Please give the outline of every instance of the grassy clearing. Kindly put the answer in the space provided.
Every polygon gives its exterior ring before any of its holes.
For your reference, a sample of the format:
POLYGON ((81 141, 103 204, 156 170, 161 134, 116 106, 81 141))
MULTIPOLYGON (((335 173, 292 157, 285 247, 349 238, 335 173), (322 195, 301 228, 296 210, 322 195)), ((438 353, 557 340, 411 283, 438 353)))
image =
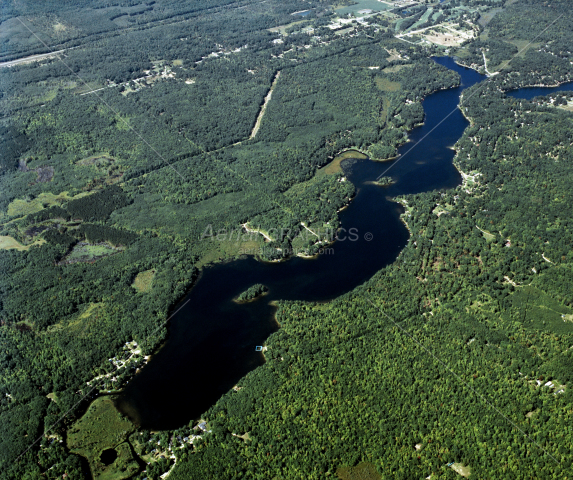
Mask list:
POLYGON ((428 41, 435 44, 447 47, 456 47, 460 45, 469 38, 465 35, 463 35, 469 33, 460 29, 440 27, 436 27, 424 31, 421 35, 423 37, 428 41))
POLYGON ((84 312, 80 314, 79 319, 86 319, 88 318, 104 305, 102 301, 98 303, 90 303, 89 305, 84 312))
POLYGON ((341 480, 377 480, 382 479, 376 468, 372 463, 367 462, 363 462, 354 467, 343 467, 339 468, 336 472, 337 477, 341 480))
POLYGON ((80 83, 73 91, 74 94, 79 95, 90 92, 94 90, 100 89, 105 87, 107 85, 93 81, 89 81, 84 83, 80 83))
POLYGON ((96 303, 90 303, 85 306, 80 307, 82 312, 74 315, 70 318, 66 318, 51 326, 45 332, 51 335, 56 335, 60 332, 65 331, 67 335, 72 335, 77 338, 89 336, 91 330, 105 315, 105 303, 101 302, 96 303))
POLYGON ((486 27, 491 21, 497 13, 503 11, 503 8, 495 8, 487 12, 481 12, 480 15, 478 22, 482 27, 486 27))
POLYGON ((413 64, 404 64, 400 65, 395 65, 391 67, 387 67, 381 70, 381 72, 386 73, 395 73, 405 68, 409 68, 413 67, 413 64))
POLYGON ((389 79, 379 76, 375 78, 376 87, 382 91, 389 92, 395 92, 400 90, 401 86, 399 82, 390 81, 389 79))
POLYGON ((121 248, 113 247, 106 243, 94 244, 90 244, 83 242, 81 242, 74 246, 72 250, 60 263, 66 263, 91 262, 103 257, 109 256, 124 250, 121 248))
POLYGON ((341 162, 345 160, 350 158, 359 159, 366 159, 367 156, 357 151, 351 150, 342 153, 336 157, 328 164, 322 168, 318 169, 316 173, 316 177, 327 175, 332 175, 340 173, 343 173, 341 162))
POLYGON ((438 217, 444 214, 448 214, 453 210, 453 206, 448 204, 444 204, 446 205, 437 205, 432 212, 433 213, 437 215, 438 217))
POLYGON ((23 245, 16 240, 12 237, 8 236, 0 236, 0 250, 6 250, 15 249, 19 251, 25 251, 29 249, 33 246, 37 246, 42 245, 46 241, 43 239, 39 239, 32 244, 28 245, 23 245))
POLYGON ((526 286, 516 290, 511 297, 512 307, 514 308, 519 320, 525 327, 530 329, 551 331, 556 334, 565 334, 573 332, 573 323, 567 320, 573 313, 571 309, 563 305, 544 292, 534 287, 526 286))
POLYGON ((241 241, 231 240, 219 241, 217 240, 209 241, 209 244, 213 247, 206 250, 196 265, 199 269, 206 265, 219 262, 229 258, 233 258, 245 254, 256 254, 264 245, 263 237, 260 235, 254 235, 252 240, 241 241))
POLYGON ((491 234, 490 232, 484 231, 482 233, 487 242, 491 242, 492 241, 495 239, 495 235, 491 234))
POLYGON ((128 478, 135 474, 139 468, 134 458, 129 445, 125 442, 127 438, 135 428, 133 424, 116 410, 111 397, 106 396, 95 399, 84 415, 67 431, 67 445, 70 450, 87 458, 94 478, 101 480, 120 480, 128 478), (113 463, 106 465, 101 460, 102 451, 115 450, 117 457, 113 463))
POLYGON ((295 21, 288 24, 270 28, 269 31, 275 33, 279 33, 283 35, 287 36, 286 30, 291 27, 296 25, 301 24, 306 22, 306 20, 298 20, 300 21, 295 21))
POLYGON ((348 27, 343 29, 337 30, 335 32, 336 35, 343 35, 348 34, 354 31, 354 27, 348 27))
MULTIPOLYGON (((85 158, 80 160, 75 163, 75 169, 82 177, 86 177, 90 179, 86 186, 89 191, 103 185, 110 185, 116 183, 122 179, 124 169, 116 159, 106 153, 85 158)), ((127 129, 121 121, 117 126, 118 130, 127 129)))
POLYGON ((116 160, 110 156, 106 154, 100 154, 102 155, 97 155, 91 156, 80 160, 75 164, 84 166, 93 165, 100 168, 107 167, 116 160))
POLYGON ((561 105, 556 108, 558 108, 571 112, 573 112, 573 101, 570 101, 566 104, 568 105, 561 105))
POLYGON ((240 435, 236 435, 237 437, 242 439, 246 442, 250 441, 251 439, 249 432, 244 433, 246 434, 240 435))
POLYGON ((531 43, 527 40, 503 40, 516 46, 519 52, 516 56, 524 57, 529 50, 538 50, 542 43, 531 43))
POLYGON ((483 236, 488 243, 496 239, 495 235, 489 232, 478 227, 483 236))
POLYGON ((471 468, 460 463, 455 463, 450 467, 460 475, 466 478, 470 476, 471 472, 471 468))
POLYGON ((47 192, 40 193, 35 199, 15 199, 8 205, 7 214, 10 216, 25 216, 37 212, 54 205, 59 205, 73 199, 77 199, 90 194, 87 192, 83 192, 75 196, 70 196, 67 191, 65 191, 55 195, 53 193, 47 192))
POLYGON ((141 293, 145 293, 151 290, 153 281, 156 272, 154 269, 138 273, 133 282, 132 287, 136 290, 141 293))

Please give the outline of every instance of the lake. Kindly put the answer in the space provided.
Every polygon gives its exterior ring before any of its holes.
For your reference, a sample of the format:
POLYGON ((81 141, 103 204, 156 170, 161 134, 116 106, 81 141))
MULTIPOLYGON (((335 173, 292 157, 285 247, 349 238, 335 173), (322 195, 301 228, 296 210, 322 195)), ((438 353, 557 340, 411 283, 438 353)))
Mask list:
POLYGON ((556 87, 531 87, 523 88, 516 90, 506 92, 507 95, 514 98, 530 100, 537 96, 543 96, 548 95, 555 92, 564 91, 573 91, 573 82, 568 82, 556 87))
POLYGON ((349 180, 356 186, 357 192, 349 206, 340 213, 341 224, 347 233, 354 228, 358 239, 351 241, 349 237, 332 245, 332 251, 313 259, 292 258, 282 263, 262 263, 251 257, 205 268, 200 279, 182 302, 190 301, 169 321, 169 339, 145 367, 129 383, 118 401, 118 408, 144 427, 157 430, 178 428, 197 418, 233 387, 240 378, 264 362, 263 353, 255 351, 278 327, 274 319, 275 307, 268 302, 279 300, 326 301, 348 292, 369 279, 378 271, 395 260, 408 241, 409 233, 399 217, 404 209, 390 199, 398 195, 453 188, 461 183, 461 177, 451 162, 455 154, 452 148, 469 124, 457 107, 462 91, 486 78, 473 70, 459 66, 450 57, 438 57, 435 61, 459 73, 462 80, 459 87, 433 93, 424 100, 425 124, 410 131, 408 143, 399 148, 400 156, 391 162, 378 163, 367 159, 347 162, 345 168, 349 180), (231 300, 256 282, 269 287, 269 294, 251 303, 237 304, 231 300), (386 188, 370 183, 391 166, 388 174, 396 182, 386 188))

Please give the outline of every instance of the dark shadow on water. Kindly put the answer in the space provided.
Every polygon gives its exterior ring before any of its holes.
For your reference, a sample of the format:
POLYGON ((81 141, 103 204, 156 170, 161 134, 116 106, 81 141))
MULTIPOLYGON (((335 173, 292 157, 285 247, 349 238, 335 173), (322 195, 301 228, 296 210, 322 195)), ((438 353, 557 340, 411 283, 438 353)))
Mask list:
POLYGON ((107 449, 102 452, 100 456, 100 461, 106 466, 111 465, 117 459, 118 455, 116 450, 111 448, 112 449, 107 449))
POLYGON ((556 87, 529 87, 511 91, 507 92, 507 96, 510 96, 514 98, 530 100, 537 96, 544 96, 548 95, 552 93, 563 91, 573 91, 573 82, 568 82, 556 87))

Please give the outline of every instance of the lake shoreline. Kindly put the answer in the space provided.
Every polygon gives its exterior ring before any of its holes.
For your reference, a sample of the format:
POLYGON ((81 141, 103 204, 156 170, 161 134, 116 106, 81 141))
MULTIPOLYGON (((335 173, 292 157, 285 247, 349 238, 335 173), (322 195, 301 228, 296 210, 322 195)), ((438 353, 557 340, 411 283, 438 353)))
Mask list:
MULTIPOLYGON (((362 284, 387 265, 396 261, 413 237, 402 205, 395 197, 413 193, 454 187, 460 184, 460 173, 454 168, 441 168, 451 165, 451 153, 438 162, 402 161, 393 163, 395 182, 382 191, 378 185, 367 184, 386 171, 388 167, 364 154, 362 149, 346 148, 316 171, 314 175, 327 173, 334 160, 357 189, 356 193, 340 211, 338 237, 328 252, 307 258, 295 255, 278 262, 263 262, 254 255, 244 255, 244 260, 219 262, 201 269, 201 282, 195 280, 187 295, 177 304, 187 306, 169 326, 168 339, 160 353, 127 387, 122 397, 140 413, 143 425, 156 429, 172 429, 202 414, 215 403, 246 374, 265 362, 253 345, 263 345, 280 326, 276 317, 280 305, 290 301, 319 303, 328 302, 362 284), (239 304, 231 300, 254 283, 266 284, 270 291, 268 301, 239 304), (175 380, 184 377, 189 369, 194 372, 194 383, 208 382, 212 386, 199 397, 175 380), (199 372, 192 367, 215 351, 218 359, 234 359, 228 365, 223 361, 199 372), (432 175, 409 175, 421 169, 431 169, 432 175), (342 162, 357 156, 350 170, 342 162), (336 272, 347 271, 343 282, 336 272), (169 400, 169 407, 159 407, 169 400), (174 371, 172 365, 180 365, 174 371)), ((463 82, 470 85, 481 80, 481 76, 465 74, 452 87, 429 93, 424 97, 424 122, 408 131, 401 140, 398 154, 402 156, 441 125, 443 116, 459 103, 459 89, 463 82), (433 93, 438 96, 429 101, 433 93)), ((455 128, 444 126, 434 132, 440 149, 445 149, 460 138, 467 125, 465 121, 455 128)), ((435 154, 425 148, 417 154, 418 159, 431 160, 435 154)), ((442 60, 442 67, 453 68, 446 60, 442 60)), ((460 116, 449 121, 459 122, 460 116)))

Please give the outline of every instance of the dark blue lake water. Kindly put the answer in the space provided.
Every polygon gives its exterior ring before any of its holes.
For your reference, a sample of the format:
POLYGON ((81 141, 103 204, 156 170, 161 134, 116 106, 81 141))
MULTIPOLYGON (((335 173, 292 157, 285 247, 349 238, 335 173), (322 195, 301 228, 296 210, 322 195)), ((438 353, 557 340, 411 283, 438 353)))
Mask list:
POLYGON ((390 199, 398 195, 456 187, 462 179, 451 163, 455 153, 451 148, 461 136, 468 123, 457 108, 462 90, 486 78, 472 70, 458 66, 450 57, 435 58, 439 63, 459 73, 462 79, 460 87, 434 93, 422 102, 426 116, 424 125, 410 132, 409 142, 399 149, 400 157, 392 162, 355 161, 348 169, 348 178, 356 185, 357 193, 348 208, 340 213, 342 227, 348 231, 353 228, 358 234, 357 241, 337 241, 332 247, 332 253, 310 260, 294 258, 282 263, 273 264, 258 262, 252 257, 206 268, 200 279, 184 300, 189 302, 170 322, 168 339, 163 347, 129 384, 118 402, 120 410, 145 427, 155 429, 175 429, 200 416, 249 371, 264 363, 264 356, 255 350, 277 327, 273 317, 275 309, 268 302, 275 300, 325 301, 340 296, 368 280, 378 271, 395 260, 408 241, 408 231, 398 217, 404 209, 390 199), (255 283, 262 283, 269 288, 269 294, 254 302, 240 305, 231 299, 255 283), (384 189, 370 183, 392 165, 388 173, 396 183, 384 189), (373 236, 371 242, 365 239, 366 234, 373 236))
POLYGON ((533 87, 523 88, 505 93, 509 96, 516 98, 530 100, 537 96, 543 96, 548 95, 555 92, 564 91, 573 91, 573 82, 569 82, 556 87, 533 87))

